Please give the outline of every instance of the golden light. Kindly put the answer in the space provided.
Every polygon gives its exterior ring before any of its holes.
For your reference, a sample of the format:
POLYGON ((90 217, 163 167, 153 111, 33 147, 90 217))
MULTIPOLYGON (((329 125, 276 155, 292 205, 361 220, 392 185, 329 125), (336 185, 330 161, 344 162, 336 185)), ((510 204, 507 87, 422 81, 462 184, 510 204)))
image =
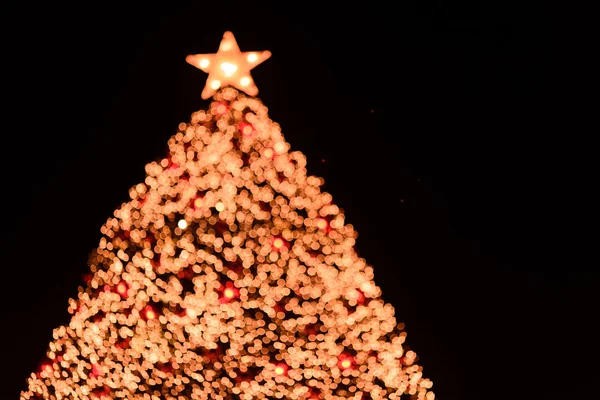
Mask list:
POLYGON ((280 141, 276 143, 275 142, 274 149, 277 154, 282 154, 286 152, 287 150, 286 146, 283 142, 280 141))
POLYGON ((191 318, 195 318, 197 315, 196 311, 192 309, 188 308, 185 312, 187 316, 191 318))
POLYGON ((227 62, 223 62, 220 67, 223 72, 224 72, 225 76, 230 77, 237 71, 238 67, 234 64, 227 62))
POLYGON ((258 90, 251 77, 250 70, 270 57, 271 53, 267 51, 241 52, 235 38, 231 32, 225 32, 219 48, 218 52, 214 54, 204 54, 188 55, 185 60, 192 65, 199 68, 208 74, 207 86, 203 89, 202 98, 207 99, 215 94, 217 90, 228 86, 232 86, 237 88, 252 96, 257 96, 258 90))
POLYGON ((250 78, 248 77, 242 77, 240 80, 240 85, 244 87, 248 86, 251 82, 250 78))
POLYGON ((265 148, 263 151, 263 155, 267 158, 273 158, 275 154, 272 148, 265 148))
POLYGON ((208 59, 204 58, 200 60, 199 64, 200 68, 206 68, 210 65, 210 61, 208 59))
MULTIPOLYGON (((146 165, 146 178, 129 191, 130 200, 120 206, 101 228, 102 237, 89 258, 90 271, 76 297, 68 302, 72 321, 54 330, 46 356, 28 380, 22 399, 120 398, 211 399, 357 399, 366 394, 378 399, 434 400, 431 381, 424 377, 416 352, 405 348, 404 324, 397 323, 393 306, 385 302, 374 278, 374 270, 354 249, 357 233, 323 187, 325 181, 310 174, 305 155, 292 149, 260 100, 224 86, 207 108, 196 112, 168 141, 169 156, 146 165)), ((239 82, 248 59, 247 53, 239 61, 207 55, 191 60, 196 67, 206 58, 215 79, 228 82, 220 63, 228 60, 239 67, 231 78, 239 82)), ((232 47, 226 56, 233 56, 236 48, 232 47)))

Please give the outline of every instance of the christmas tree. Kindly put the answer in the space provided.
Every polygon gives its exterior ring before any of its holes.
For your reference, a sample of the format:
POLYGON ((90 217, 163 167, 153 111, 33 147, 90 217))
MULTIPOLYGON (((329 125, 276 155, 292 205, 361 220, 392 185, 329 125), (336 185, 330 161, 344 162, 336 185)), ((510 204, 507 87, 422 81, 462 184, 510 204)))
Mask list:
POLYGON ((269 51, 241 53, 231 32, 225 34, 217 54, 189 55, 186 61, 210 74, 202 98, 213 98, 208 109, 193 113, 190 122, 180 124, 177 133, 168 141, 169 157, 146 165, 146 179, 129 190, 130 197, 101 228, 102 239, 90 258, 90 274, 69 306, 71 322, 54 330, 46 358, 28 380, 28 390, 21 392, 21 399, 257 399, 434 399, 431 381, 423 377, 414 352, 404 348, 403 324, 396 322, 393 306, 382 301, 380 288, 374 283, 373 269, 353 250, 357 235, 329 194, 321 190, 323 179, 308 175, 304 155, 291 149, 259 98, 249 70, 270 56, 269 51))

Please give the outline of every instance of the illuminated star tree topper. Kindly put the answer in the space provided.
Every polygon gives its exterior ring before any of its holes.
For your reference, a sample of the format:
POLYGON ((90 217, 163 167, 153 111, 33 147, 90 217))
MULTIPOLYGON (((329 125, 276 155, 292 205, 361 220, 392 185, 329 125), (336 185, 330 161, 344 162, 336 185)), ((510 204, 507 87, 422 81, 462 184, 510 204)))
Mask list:
POLYGON ((217 54, 204 54, 188 55, 186 61, 190 64, 209 74, 205 87, 201 95, 202 99, 207 99, 214 95, 216 91, 227 86, 232 86, 243 91, 249 95, 254 96, 258 95, 258 89, 251 76, 250 70, 270 57, 272 53, 265 51, 241 52, 232 32, 224 32, 217 54))

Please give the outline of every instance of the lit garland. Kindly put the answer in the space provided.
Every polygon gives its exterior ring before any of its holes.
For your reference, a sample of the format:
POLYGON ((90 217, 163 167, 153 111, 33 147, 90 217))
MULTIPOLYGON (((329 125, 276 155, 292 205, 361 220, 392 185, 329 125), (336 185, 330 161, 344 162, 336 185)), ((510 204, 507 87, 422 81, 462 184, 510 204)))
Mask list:
POLYGON ((434 399, 431 381, 423 377, 414 352, 403 349, 406 335, 395 319, 393 306, 382 301, 380 288, 373 283, 373 269, 354 253, 356 233, 328 193, 321 192, 322 178, 307 176, 305 155, 290 151, 277 124, 268 119, 267 109, 258 99, 246 96, 230 87, 217 92, 208 110, 194 113, 189 124, 180 124, 178 133, 169 140, 169 157, 146 165, 147 178, 130 190, 130 197, 102 227, 100 245, 90 258, 91 274, 75 299, 70 299, 71 322, 54 330, 46 359, 28 380, 28 390, 21 393, 21 399, 142 399, 146 400, 221 399, 434 399))

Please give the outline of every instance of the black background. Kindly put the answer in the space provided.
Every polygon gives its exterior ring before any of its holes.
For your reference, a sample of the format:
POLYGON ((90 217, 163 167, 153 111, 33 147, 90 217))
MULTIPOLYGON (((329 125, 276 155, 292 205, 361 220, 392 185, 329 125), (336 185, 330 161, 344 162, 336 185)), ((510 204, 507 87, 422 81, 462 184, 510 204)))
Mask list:
POLYGON ((359 233, 357 251, 375 267, 376 281, 406 327, 410 347, 416 350, 439 399, 564 399, 593 397, 591 344, 598 279, 593 202, 594 129, 584 123, 586 108, 578 105, 587 87, 586 58, 597 47, 585 47, 586 25, 568 20, 563 10, 540 4, 455 4, 442 0, 387 4, 375 1, 335 6, 319 2, 262 3, 244 2, 181 2, 170 6, 130 2, 126 5, 87 2, 38 5, 8 2, 3 12, 3 133, 2 314, 3 398, 15 398, 43 356, 53 328, 68 321, 67 299, 77 293, 88 255, 100 238, 99 227, 127 197, 128 189, 144 179, 144 165, 165 155, 167 140, 192 113, 209 105, 199 97, 207 75, 185 62, 185 55, 215 52, 225 30, 233 31, 242 51, 270 49, 274 56, 251 72, 260 90, 259 96, 293 148, 307 154, 309 173, 325 177, 326 187, 359 233))

